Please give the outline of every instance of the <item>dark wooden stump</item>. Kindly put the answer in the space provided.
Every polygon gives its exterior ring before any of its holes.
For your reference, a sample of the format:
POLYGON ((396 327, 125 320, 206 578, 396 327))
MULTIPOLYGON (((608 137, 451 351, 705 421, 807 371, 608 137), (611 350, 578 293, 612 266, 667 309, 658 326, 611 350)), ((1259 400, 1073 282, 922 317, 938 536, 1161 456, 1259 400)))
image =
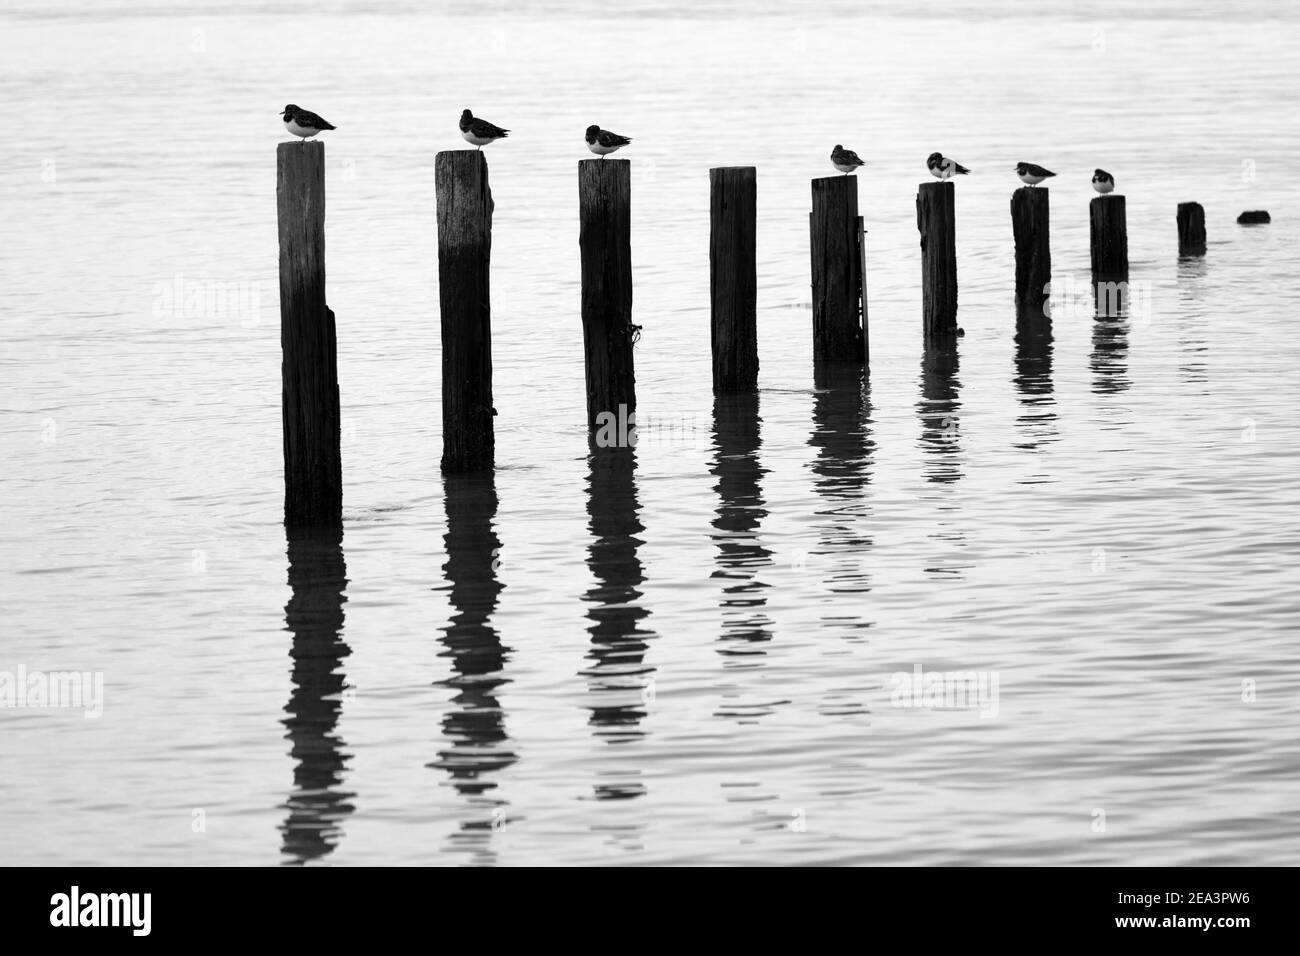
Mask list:
POLYGON ((864 334, 861 321, 862 257, 858 239, 857 179, 853 176, 834 176, 812 180, 812 211, 810 215, 810 236, 814 354, 814 362, 842 361, 860 364, 865 362, 864 334))
POLYGON ((1268 211, 1264 210, 1254 210, 1252 211, 1243 211, 1237 218, 1236 223, 1249 225, 1258 224, 1266 224, 1271 222, 1271 217, 1268 211))
POLYGON ((1041 187, 1021 187, 1012 194, 1010 206, 1015 247, 1016 305, 1018 313, 1031 313, 1044 316, 1044 305, 1050 295, 1051 261, 1049 234, 1049 189, 1041 187))
POLYGON ((579 161, 579 199, 582 306, 589 440, 596 441, 598 435, 608 433, 609 423, 634 422, 636 404, 633 347, 640 329, 632 323, 632 276, 630 252, 630 160, 603 159, 579 161))
POLYGON ((1196 202, 1178 203, 1176 215, 1179 240, 1179 256, 1200 256, 1206 253, 1206 235, 1203 206, 1196 202))
POLYGON ((1109 278, 1126 278, 1129 270, 1126 224, 1126 204, 1124 195, 1111 194, 1092 198, 1090 205, 1090 233, 1091 265, 1094 276, 1109 278))
POLYGON ((917 197, 917 219, 922 255, 923 321, 924 338, 928 340, 956 335, 958 294, 955 248, 955 188, 951 181, 920 184, 917 197))
POLYGON ((723 167, 710 170, 711 202, 710 265, 713 388, 715 393, 751 391, 756 390, 759 364, 756 331, 756 167, 723 167))
POLYGON ((323 143, 280 143, 277 149, 277 187, 282 363, 282 407, 285 486, 285 524, 291 527, 323 526, 341 523, 342 495, 339 398, 335 317, 326 304, 324 226, 325 204, 323 143))
POLYGON ((442 355, 443 452, 440 470, 451 475, 493 469, 495 448, 493 415, 490 286, 491 223, 494 209, 485 154, 474 150, 440 151, 435 158, 442 355))

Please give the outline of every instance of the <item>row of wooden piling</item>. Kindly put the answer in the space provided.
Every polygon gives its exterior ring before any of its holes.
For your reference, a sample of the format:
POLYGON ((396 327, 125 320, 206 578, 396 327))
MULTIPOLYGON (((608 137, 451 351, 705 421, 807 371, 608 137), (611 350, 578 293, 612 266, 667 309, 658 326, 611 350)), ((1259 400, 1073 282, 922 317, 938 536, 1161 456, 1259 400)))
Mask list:
MULTIPOLYGON (((340 416, 334 316, 326 304, 324 257, 324 146, 316 143, 282 143, 277 150, 286 524, 312 526, 341 522, 340 416)), ((438 152, 435 162, 442 351, 443 473, 470 473, 494 468, 490 269, 493 204, 485 153, 473 149, 438 152)), ((588 429, 594 448, 606 445, 601 436, 623 427, 636 410, 634 347, 641 329, 633 323, 630 233, 630 161, 604 159, 579 161, 579 205, 583 340, 588 429)), ((710 284, 713 387, 716 394, 753 392, 757 387, 756 168, 723 167, 710 170, 710 284)), ((858 210, 857 177, 833 176, 813 180, 809 222, 814 363, 865 365, 869 360, 864 221, 858 210)), ((928 342, 958 335, 954 183, 921 183, 916 200, 921 252, 923 333, 928 342)), ((1021 314, 1044 315, 1051 282, 1049 190, 1040 186, 1017 189, 1010 199, 1016 262, 1016 305, 1021 314)), ((1095 197, 1090 208, 1093 281, 1126 281, 1128 262, 1124 196, 1095 197)), ((1178 206, 1180 255, 1199 255, 1205 252, 1204 210, 1196 202, 1178 206)))

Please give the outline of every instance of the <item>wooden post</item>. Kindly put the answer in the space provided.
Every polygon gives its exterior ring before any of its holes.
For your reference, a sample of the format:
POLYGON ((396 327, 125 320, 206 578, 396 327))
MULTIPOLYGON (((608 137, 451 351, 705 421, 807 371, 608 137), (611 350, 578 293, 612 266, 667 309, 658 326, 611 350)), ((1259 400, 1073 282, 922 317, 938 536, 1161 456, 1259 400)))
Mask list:
POLYGON ((337 369, 335 316, 326 304, 324 254, 324 147, 321 142, 280 143, 277 149, 277 191, 282 361, 282 408, 285 485, 285 524, 290 527, 328 526, 342 522, 342 488, 340 442, 340 408, 337 369))
POLYGON ((858 243, 857 177, 840 175, 812 180, 812 209, 810 221, 814 355, 814 362, 840 361, 861 364, 865 361, 864 335, 861 320, 861 254, 858 243))
POLYGON ((928 340, 957 335, 957 297, 958 293, 955 248, 955 188, 951 181, 921 183, 917 197, 917 222, 922 253, 923 315, 924 338, 928 340))
POLYGON ((618 424, 617 434, 627 434, 627 425, 633 423, 636 405, 633 347, 641 329, 632 323, 632 276, 630 252, 630 160, 602 159, 578 162, 582 308, 589 440, 600 443, 599 435, 608 434, 611 422, 618 424))
POLYGON ((870 356, 867 285, 866 278, 866 265, 865 242, 866 231, 864 217, 858 216, 856 222, 856 234, 858 254, 858 265, 860 314, 863 348, 863 366, 869 366, 870 356))
POLYGON ((1125 196, 1117 194, 1094 197, 1090 204, 1090 232, 1091 265, 1094 278, 1126 278, 1129 270, 1127 245, 1125 196))
POLYGON ((1044 304, 1049 297, 1051 276, 1051 257, 1049 235, 1049 189, 1041 187, 1021 187, 1013 193, 1010 204, 1015 246, 1016 305, 1018 313, 1044 314, 1044 304))
POLYGON ((1206 236, 1203 206, 1196 202, 1178 203, 1176 215, 1179 239, 1179 256, 1200 256, 1206 253, 1206 236))
POLYGON ((710 265, 711 297, 711 332, 714 393, 756 391, 759 365, 756 332, 756 167, 722 167, 710 169, 711 203, 710 265))
POLYGON ((491 223, 494 208, 485 154, 474 150, 439 151, 435 159, 442 356, 443 473, 458 474, 493 469, 495 448, 493 415, 490 288, 491 223))

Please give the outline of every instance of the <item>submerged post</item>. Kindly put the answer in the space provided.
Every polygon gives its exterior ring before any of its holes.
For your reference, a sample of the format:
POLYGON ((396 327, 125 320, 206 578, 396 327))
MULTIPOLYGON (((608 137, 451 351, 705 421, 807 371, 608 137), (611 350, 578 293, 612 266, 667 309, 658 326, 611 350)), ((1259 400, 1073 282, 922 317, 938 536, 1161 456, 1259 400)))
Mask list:
POLYGON ((582 306, 589 439, 602 447, 624 445, 626 436, 634 435, 636 401, 633 349, 640 328, 632 324, 632 275, 630 255, 630 160, 602 159, 579 161, 579 199, 582 306))
POLYGON ((855 176, 831 176, 812 180, 812 211, 810 215, 810 236, 814 354, 815 363, 830 361, 864 363, 866 359, 861 305, 862 283, 862 259, 858 241, 858 222, 857 181, 855 176))
POLYGON ((710 258, 711 330, 714 393, 755 391, 759 366, 756 332, 756 167, 715 167, 710 170, 711 204, 710 258))
POLYGON ((1129 270, 1127 243, 1125 196, 1117 194, 1110 194, 1093 198, 1090 203, 1090 236, 1091 266, 1094 277, 1110 279, 1126 278, 1129 270))
POLYGON ((319 142, 280 143, 277 149, 277 196, 282 360, 282 407, 285 492, 285 525, 292 527, 326 526, 341 523, 342 495, 339 398, 335 317, 326 304, 324 253, 324 145, 319 142))
POLYGON ((494 437, 492 375, 490 290, 489 281, 493 206, 485 154, 474 150, 439 151, 435 159, 442 358, 443 473, 458 474, 494 468, 494 437))
POLYGON ((1018 313, 1042 315, 1044 304, 1049 297, 1051 276, 1051 257, 1049 235, 1049 190, 1044 187, 1021 187, 1012 194, 1010 206, 1015 247, 1016 305, 1018 313))
POLYGON ((955 249, 955 188, 951 181, 920 183, 917 196, 917 222, 922 253, 923 329, 926 341, 957 334, 957 302, 958 294, 955 249))
POLYGON ((1179 240, 1179 256, 1200 256, 1206 253, 1206 235, 1203 206, 1197 202, 1178 203, 1176 215, 1179 240))

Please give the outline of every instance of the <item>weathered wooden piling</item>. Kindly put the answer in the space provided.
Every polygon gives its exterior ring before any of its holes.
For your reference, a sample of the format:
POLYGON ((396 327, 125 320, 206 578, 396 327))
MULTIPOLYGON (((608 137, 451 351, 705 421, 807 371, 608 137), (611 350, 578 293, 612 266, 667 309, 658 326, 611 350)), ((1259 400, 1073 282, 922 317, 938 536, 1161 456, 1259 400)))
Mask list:
POLYGON ((609 422, 633 421, 636 405, 633 347, 640 330, 632 322, 632 277, 630 247, 630 160, 604 159, 579 161, 579 201, 582 302, 581 312, 583 328, 589 440, 608 432, 609 422))
POLYGON ((1206 253, 1206 234, 1204 216, 1204 208, 1197 202, 1178 203, 1176 215, 1179 240, 1179 256, 1200 256, 1206 253))
POLYGON ((1049 233, 1049 189, 1042 187, 1021 187, 1012 194, 1010 206, 1015 248, 1015 300, 1018 313, 1044 314, 1044 306, 1050 294, 1051 260, 1049 233))
POLYGON ((958 293, 955 248, 955 188, 951 181, 921 183, 917 196, 917 222, 922 253, 923 327, 925 340, 955 335, 957 331, 957 315, 958 293))
POLYGON ((458 474, 493 469, 495 448, 493 415, 490 286, 491 223, 494 208, 485 153, 472 150, 439 151, 435 159, 442 356, 443 473, 458 474))
POLYGON ((710 267, 713 387, 715 394, 756 390, 759 364, 756 331, 756 168, 748 166, 710 169, 711 204, 710 267))
POLYGON ((1270 213, 1266 210, 1248 210, 1241 213, 1236 219, 1237 224, 1250 225, 1267 224, 1271 222, 1271 218, 1270 213))
POLYGON ((862 319, 862 254, 859 242, 859 223, 856 176, 841 176, 812 179, 812 210, 810 214, 810 237, 814 355, 814 363, 835 362, 864 363, 866 359, 865 332, 862 319))
POLYGON ((1110 194, 1093 198, 1090 204, 1090 233, 1091 265, 1094 276, 1108 278, 1126 277, 1129 270, 1127 243, 1125 196, 1117 194, 1110 194))
POLYGON ((342 495, 339 398, 335 317, 326 304, 324 226, 325 204, 323 143, 280 143, 277 149, 277 187, 282 363, 282 409, 285 486, 285 524, 291 527, 326 526, 341 523, 342 495))

